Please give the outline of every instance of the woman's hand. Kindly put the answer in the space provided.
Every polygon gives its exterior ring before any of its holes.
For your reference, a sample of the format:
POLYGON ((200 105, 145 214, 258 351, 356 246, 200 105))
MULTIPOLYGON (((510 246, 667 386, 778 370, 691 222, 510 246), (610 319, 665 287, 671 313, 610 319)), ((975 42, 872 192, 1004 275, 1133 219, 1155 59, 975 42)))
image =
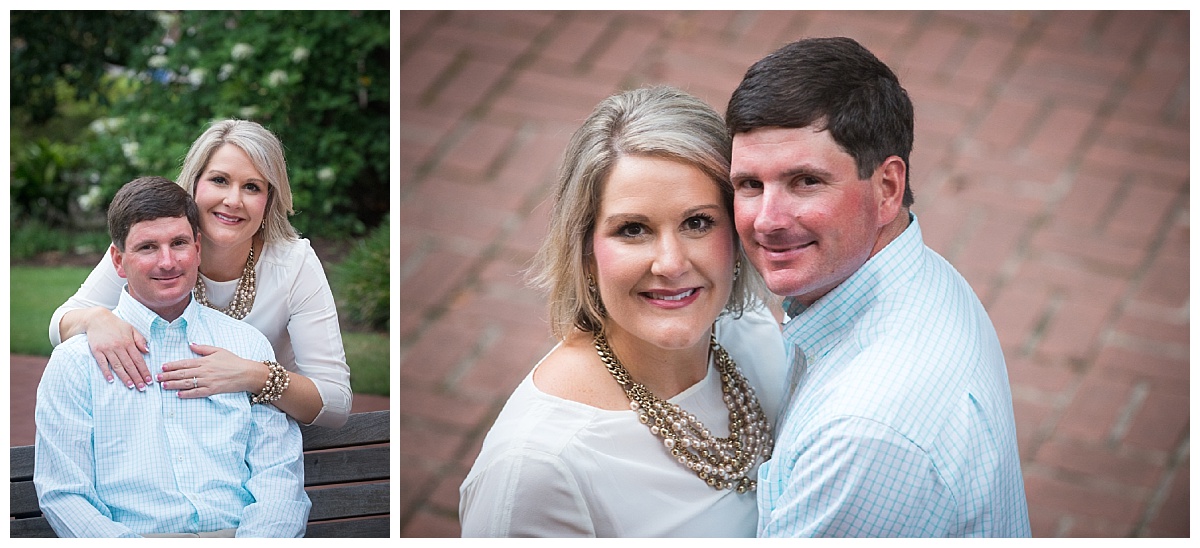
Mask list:
POLYGON ((142 390, 153 380, 146 365, 143 355, 149 352, 146 339, 131 325, 106 309, 98 309, 94 320, 88 321, 86 329, 88 343, 92 353, 107 381, 112 382, 114 373, 126 387, 142 390))
POLYGON ((190 348, 201 357, 168 362, 162 366, 163 373, 158 376, 158 380, 164 389, 177 390, 180 398, 200 398, 223 393, 242 392, 257 393, 262 390, 269 375, 269 369, 264 363, 243 359, 225 349, 192 343, 190 348))

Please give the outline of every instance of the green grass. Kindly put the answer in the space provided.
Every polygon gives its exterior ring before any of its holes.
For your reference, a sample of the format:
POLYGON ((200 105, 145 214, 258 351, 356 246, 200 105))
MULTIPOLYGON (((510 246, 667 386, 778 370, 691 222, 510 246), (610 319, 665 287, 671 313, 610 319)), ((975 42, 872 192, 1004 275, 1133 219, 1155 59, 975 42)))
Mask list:
MULTIPOLYGON (((48 327, 53 311, 72 295, 90 272, 91 268, 77 267, 45 267, 13 266, 10 271, 10 324, 11 352, 17 354, 49 356, 52 350, 48 337, 48 327)), ((389 396, 390 347, 387 333, 353 332, 343 331, 343 341, 351 371, 352 390, 357 393, 389 396)))
POLYGON ((92 268, 78 267, 35 267, 15 266, 10 269, 10 324, 11 352, 18 354, 49 356, 52 350, 48 337, 48 328, 53 311, 71 296, 90 272, 92 268))

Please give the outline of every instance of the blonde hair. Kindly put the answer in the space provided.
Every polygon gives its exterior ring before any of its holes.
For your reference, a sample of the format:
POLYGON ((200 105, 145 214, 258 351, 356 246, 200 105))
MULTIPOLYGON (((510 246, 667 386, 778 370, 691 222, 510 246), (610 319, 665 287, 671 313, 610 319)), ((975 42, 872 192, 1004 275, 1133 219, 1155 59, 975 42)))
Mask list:
MULTIPOLYGON (((598 105, 571 138, 560 169, 548 233, 530 268, 531 285, 548 291, 552 333, 561 340, 573 327, 593 334, 602 330, 603 309, 588 289, 588 262, 604 184, 619 158, 630 156, 642 156, 676 160, 695 167, 710 177, 720 190, 723 206, 732 220, 733 216, 733 190, 729 179, 731 140, 722 119, 711 107, 695 97, 667 85, 626 91, 609 97, 598 105)), ((733 238, 737 260, 741 261, 741 274, 735 279, 726 310, 738 315, 761 299, 764 283, 742 252, 736 233, 733 238)))
POLYGON ((213 153, 224 144, 236 145, 249 157, 256 170, 266 178, 268 183, 268 200, 264 217, 265 225, 261 232, 264 242, 297 239, 299 236, 287 217, 294 213, 292 195, 282 143, 274 134, 259 124, 251 121, 228 119, 214 122, 192 145, 187 154, 176 182, 194 198, 197 184, 213 153))

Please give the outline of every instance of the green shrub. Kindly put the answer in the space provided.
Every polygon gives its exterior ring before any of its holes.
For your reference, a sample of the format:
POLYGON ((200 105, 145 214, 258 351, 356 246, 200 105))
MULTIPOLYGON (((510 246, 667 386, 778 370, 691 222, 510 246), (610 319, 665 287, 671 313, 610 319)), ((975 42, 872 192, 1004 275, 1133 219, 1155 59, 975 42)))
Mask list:
POLYGON ((356 243, 344 260, 333 269, 335 298, 350 322, 376 329, 388 329, 390 317, 390 220, 385 216, 383 223, 377 227, 364 239, 356 243))
POLYGON ((98 230, 88 231, 80 231, 50 227, 41 221, 31 220, 20 222, 14 222, 10 234, 10 260, 21 261, 32 259, 40 254, 48 252, 57 252, 68 255, 90 255, 98 257, 106 251, 111 241, 107 232, 98 230))

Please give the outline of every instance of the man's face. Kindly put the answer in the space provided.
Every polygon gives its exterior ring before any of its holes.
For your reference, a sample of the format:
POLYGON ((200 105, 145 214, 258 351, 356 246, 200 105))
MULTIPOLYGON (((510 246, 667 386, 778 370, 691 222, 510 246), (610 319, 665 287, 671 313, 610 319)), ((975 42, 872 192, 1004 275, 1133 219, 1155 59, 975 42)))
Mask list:
POLYGON ((816 131, 810 126, 803 128, 759 128, 733 137, 731 176, 735 191, 735 224, 747 254, 774 294, 797 297, 809 305, 837 286, 860 268, 871 255, 885 221, 880 218, 879 170, 869 179, 859 180, 854 159, 835 142, 827 131, 816 131))
POLYGON ((188 297, 195 284, 200 260, 200 246, 186 217, 165 217, 137 223, 132 226, 126 239, 124 252, 118 251, 115 245, 109 249, 118 275, 127 279, 130 295, 168 321, 172 321, 182 314, 189 301, 188 297))

